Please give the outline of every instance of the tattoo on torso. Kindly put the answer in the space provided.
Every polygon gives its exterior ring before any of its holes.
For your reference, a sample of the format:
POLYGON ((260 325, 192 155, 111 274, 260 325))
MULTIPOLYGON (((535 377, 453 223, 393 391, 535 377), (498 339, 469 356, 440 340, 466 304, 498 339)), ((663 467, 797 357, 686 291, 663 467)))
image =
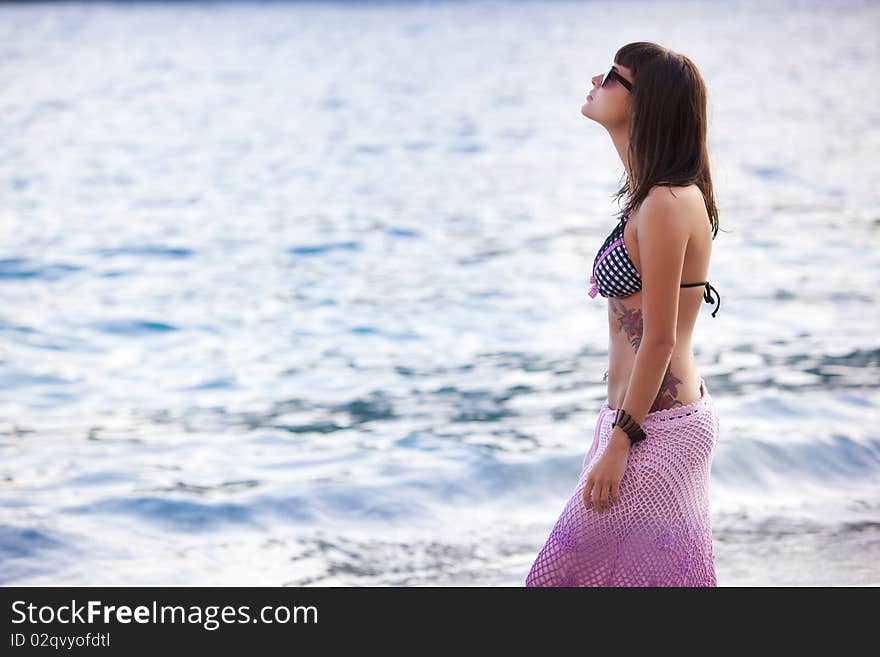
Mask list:
MULTIPOLYGON (((625 334, 634 351, 638 351, 643 333, 643 322, 641 308, 629 308, 616 298, 610 298, 609 304, 611 311, 618 322, 620 330, 625 334)), ((677 397, 679 386, 684 382, 671 372, 671 366, 668 366, 660 386, 658 394, 650 408, 649 412, 683 406, 685 404, 677 397)))

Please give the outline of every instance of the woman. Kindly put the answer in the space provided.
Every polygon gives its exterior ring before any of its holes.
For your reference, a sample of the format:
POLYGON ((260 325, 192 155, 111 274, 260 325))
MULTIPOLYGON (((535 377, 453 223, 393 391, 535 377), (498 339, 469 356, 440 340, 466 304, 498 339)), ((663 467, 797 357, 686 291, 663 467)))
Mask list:
POLYGON ((721 305, 706 278, 718 223, 707 154, 706 88, 691 59, 655 44, 637 41, 617 51, 611 72, 596 76, 581 113, 606 128, 624 164, 627 178, 615 198, 626 197, 620 221, 598 250, 592 268, 590 296, 607 297, 610 340, 607 397, 599 412, 592 444, 583 461, 581 478, 527 575, 525 586, 716 586, 709 503, 709 475, 720 424, 712 400, 692 354, 692 333, 703 300, 721 305))

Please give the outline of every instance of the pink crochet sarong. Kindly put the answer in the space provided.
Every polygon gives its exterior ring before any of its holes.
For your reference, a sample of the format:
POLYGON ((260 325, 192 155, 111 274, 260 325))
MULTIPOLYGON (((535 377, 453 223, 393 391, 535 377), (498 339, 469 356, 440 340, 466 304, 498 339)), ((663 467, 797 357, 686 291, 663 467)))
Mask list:
POLYGON ((705 381, 701 378, 701 398, 687 405, 648 413, 642 425, 647 437, 630 448, 627 465, 619 486, 620 499, 605 510, 585 508, 582 497, 588 474, 607 446, 615 411, 606 400, 600 409, 592 444, 584 459, 580 479, 525 579, 526 587, 567 586, 716 586, 709 498, 710 469, 719 430, 719 420, 705 381))

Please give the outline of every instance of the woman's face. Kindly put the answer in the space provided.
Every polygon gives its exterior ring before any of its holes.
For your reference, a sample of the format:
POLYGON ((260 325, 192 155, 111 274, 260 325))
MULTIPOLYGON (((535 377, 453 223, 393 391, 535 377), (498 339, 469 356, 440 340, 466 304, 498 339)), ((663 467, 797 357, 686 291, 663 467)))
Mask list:
MULTIPOLYGON (((591 77, 593 88, 589 91, 587 99, 581 109, 581 113, 586 117, 594 120, 609 129, 613 129, 629 125, 631 94, 616 78, 609 78, 604 87, 600 86, 607 71, 591 77)), ((613 68, 632 85, 633 77, 630 69, 615 63, 613 68)))

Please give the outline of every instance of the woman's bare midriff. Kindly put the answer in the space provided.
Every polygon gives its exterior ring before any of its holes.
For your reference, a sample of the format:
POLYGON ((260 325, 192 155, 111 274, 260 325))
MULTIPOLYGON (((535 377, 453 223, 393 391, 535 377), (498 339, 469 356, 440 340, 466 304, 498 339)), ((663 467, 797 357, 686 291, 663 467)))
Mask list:
MULTIPOLYGON (((679 304, 678 332, 674 349, 656 397, 648 412, 684 406, 700 398, 700 374, 697 369, 691 345, 692 324, 687 319, 691 316, 695 317, 702 299, 702 288, 682 288, 679 304)), ((642 293, 638 292, 625 298, 610 298, 608 306, 609 320, 609 365, 607 383, 607 396, 610 407, 616 409, 623 405, 642 334, 642 322, 640 298, 642 293)))
MULTIPOLYGON (((680 288, 675 347, 663 377, 657 396, 648 412, 684 406, 701 398, 700 387, 701 376, 696 366, 692 348, 692 334, 703 300, 704 287, 700 286, 680 288)), ((608 298, 609 342, 609 368, 607 372, 607 399, 611 408, 618 408, 623 405, 643 331, 642 310, 642 290, 626 297, 608 298)), ((698 212, 694 218, 694 234, 688 242, 683 270, 683 282, 705 281, 712 247, 707 214, 702 231, 698 212)), ((641 272, 637 241, 635 235, 637 213, 633 213, 624 228, 624 242, 629 256, 637 270, 641 272)), ((700 191, 694 186, 686 191, 700 191)), ((687 188, 676 188, 676 196, 680 195, 679 190, 687 188)))

